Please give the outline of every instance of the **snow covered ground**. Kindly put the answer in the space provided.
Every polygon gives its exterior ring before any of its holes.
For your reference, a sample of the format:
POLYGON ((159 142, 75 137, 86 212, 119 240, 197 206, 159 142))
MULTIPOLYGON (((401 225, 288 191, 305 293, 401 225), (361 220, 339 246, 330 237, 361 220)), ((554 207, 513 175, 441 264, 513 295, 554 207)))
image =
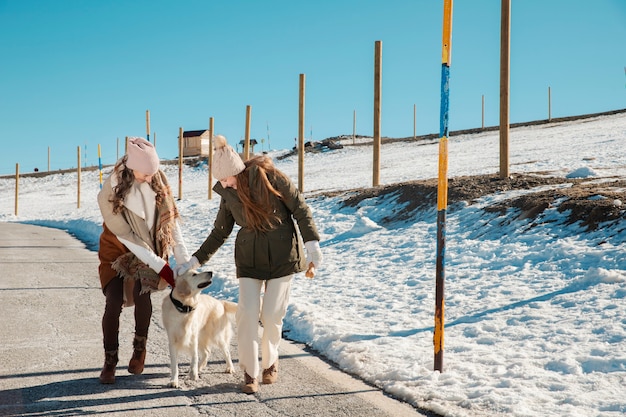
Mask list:
MULTIPOLYGON (((480 209, 489 204, 519 194, 520 190, 485 196, 478 203, 451 209, 447 219, 445 352, 443 373, 433 371, 433 343, 436 228, 436 206, 408 221, 382 225, 379 220, 397 208, 392 201, 366 200, 353 209, 341 206, 341 197, 321 197, 318 192, 372 186, 372 146, 360 146, 305 156, 305 192, 322 236, 324 263, 314 280, 296 277, 285 323, 290 338, 306 343, 344 369, 419 407, 448 416, 620 416, 626 413, 626 230, 623 223, 587 234, 579 224, 567 225, 560 220, 564 214, 549 208, 542 226, 527 228, 528 220, 508 221, 498 213, 487 213, 480 209)), ((615 115, 511 130, 510 159, 512 173, 543 171, 557 177, 577 172, 595 181, 626 177, 626 113, 615 115)), ((77 208, 75 173, 20 179, 19 216, 14 216, 14 179, 0 179, 0 221, 38 224, 67 230, 95 250, 102 223, 95 199, 100 185, 97 172, 82 171, 81 208, 77 208)), ((220 197, 208 200, 206 166, 185 167, 183 173, 183 199, 178 203, 184 218, 183 232, 190 251, 196 250, 211 229, 220 197)), ((434 141, 426 143, 397 143, 382 145, 380 182, 384 184, 437 177, 438 143, 434 141)), ((449 176, 497 173, 499 165, 498 132, 452 137, 449 146, 449 176)), ((204 268, 214 271, 215 280, 208 292, 217 297, 237 301, 238 290, 233 268, 233 237, 204 268)), ((297 181, 297 157, 276 161, 277 166, 297 181)), ((168 165, 163 167, 178 196, 178 166, 168 165)))

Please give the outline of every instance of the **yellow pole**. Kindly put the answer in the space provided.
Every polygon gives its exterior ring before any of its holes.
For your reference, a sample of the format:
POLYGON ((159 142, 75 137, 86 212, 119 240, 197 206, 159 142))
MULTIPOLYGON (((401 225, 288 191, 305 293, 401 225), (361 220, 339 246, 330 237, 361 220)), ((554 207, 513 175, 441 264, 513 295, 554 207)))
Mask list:
POLYGON ((442 48, 442 60, 440 122, 440 135, 438 169, 437 230, 436 272, 435 317, 435 323, 433 339, 434 345, 434 369, 443 372, 444 325, 444 316, 445 252, 445 233, 448 186, 447 172, 448 166, 448 124, 450 68, 451 54, 452 12, 453 0, 444 0, 442 48))

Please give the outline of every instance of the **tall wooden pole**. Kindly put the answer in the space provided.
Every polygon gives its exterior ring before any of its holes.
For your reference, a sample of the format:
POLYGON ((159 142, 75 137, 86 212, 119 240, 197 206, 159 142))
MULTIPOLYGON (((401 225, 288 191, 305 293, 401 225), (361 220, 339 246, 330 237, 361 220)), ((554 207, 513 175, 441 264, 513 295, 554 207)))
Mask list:
POLYGON ((18 206, 19 186, 19 163, 16 163, 15 180, 15 202, 14 213, 16 217, 18 214, 18 206))
POLYGON ((243 150, 243 160, 245 161, 250 158, 250 136, 251 114, 251 106, 247 104, 246 109, 245 134, 243 150))
POLYGON ((213 117, 210 117, 209 122, 209 152, 207 160, 208 178, 208 199, 212 199, 212 184, 213 180, 212 173, 213 148, 214 123, 213 117))
POLYGON ((437 237, 436 267, 435 322, 433 342, 434 342, 434 369, 442 373, 443 367, 445 302, 444 301, 445 267, 445 237, 447 202, 448 186, 447 172, 448 166, 448 131, 449 89, 451 54, 453 0, 444 0, 442 54, 441 93, 440 120, 439 164, 438 176, 438 188, 437 237))
POLYGON ((413 140, 417 139, 417 107, 414 103, 413 108, 413 140))
POLYGON ((551 88, 552 87, 548 86, 548 120, 551 121, 551 88))
POLYGON ((481 121, 482 119, 481 128, 484 129, 485 125, 484 121, 485 119, 485 102, 484 95, 482 95, 482 101, 481 106, 482 114, 481 121))
POLYGON ((80 208, 80 204, 81 184, 81 150, 79 145, 77 148, 77 208, 80 208))
POLYGON ((146 129, 147 141, 150 141, 150 111, 148 110, 146 110, 146 129))
POLYGON ((500 123, 499 127, 500 137, 500 179, 509 178, 509 104, 510 82, 510 0, 501 0, 501 43, 500 66, 500 123))
POLYGON ((183 161, 183 137, 184 133, 182 127, 179 127, 179 147, 178 178, 178 182, 179 188, 178 199, 181 200, 183 195, 182 189, 183 161))
POLYGON ((298 113, 299 117, 298 124, 298 187, 300 192, 304 192, 304 156, 305 150, 304 146, 305 132, 305 89, 306 75, 301 73, 299 76, 299 109, 298 113))
POLYGON ((374 80, 374 122, 373 145, 373 186, 375 187, 379 185, 380 181, 380 160, 381 138, 381 103, 382 81, 382 41, 375 41, 375 57, 374 80))
POLYGON ((356 130, 356 110, 354 110, 353 113, 353 133, 352 137, 353 141, 352 140, 353 145, 355 144, 356 130))

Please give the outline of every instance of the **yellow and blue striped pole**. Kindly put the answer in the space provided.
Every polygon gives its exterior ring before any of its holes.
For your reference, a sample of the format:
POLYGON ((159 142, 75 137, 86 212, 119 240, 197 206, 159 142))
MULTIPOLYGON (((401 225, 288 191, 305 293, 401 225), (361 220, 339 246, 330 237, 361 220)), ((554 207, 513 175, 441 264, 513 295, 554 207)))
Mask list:
POLYGON ((433 339, 434 345, 434 369, 441 372, 443 368, 444 320, 445 246, 445 233, 448 185, 447 175, 448 161, 448 123, 450 66, 451 50, 452 16, 453 0, 444 0, 442 53, 441 94, 440 117, 440 133, 438 175, 437 249, 436 256, 436 302, 434 335, 433 339))

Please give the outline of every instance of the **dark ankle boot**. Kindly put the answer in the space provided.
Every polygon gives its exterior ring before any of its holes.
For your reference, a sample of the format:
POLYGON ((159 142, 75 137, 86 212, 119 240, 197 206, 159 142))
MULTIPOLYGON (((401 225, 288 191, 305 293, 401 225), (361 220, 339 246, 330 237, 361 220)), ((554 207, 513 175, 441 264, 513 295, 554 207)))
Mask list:
POLYGON ((113 351, 105 351, 105 362, 99 378, 100 384, 113 384, 115 381, 115 374, 116 366, 118 362, 118 351, 117 350, 113 351))
POLYGON ((135 336, 133 343, 133 347, 134 349, 132 357, 129 363, 128 369, 129 373, 134 374, 140 374, 143 372, 146 353, 146 347, 147 337, 135 336))

